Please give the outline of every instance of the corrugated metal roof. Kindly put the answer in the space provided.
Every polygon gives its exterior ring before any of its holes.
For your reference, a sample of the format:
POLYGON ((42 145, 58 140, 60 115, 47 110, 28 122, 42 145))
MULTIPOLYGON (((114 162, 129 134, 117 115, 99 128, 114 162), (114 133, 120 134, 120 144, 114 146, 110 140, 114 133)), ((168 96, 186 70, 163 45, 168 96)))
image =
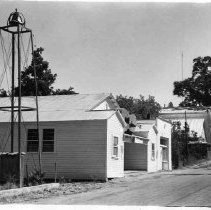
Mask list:
MULTIPOLYGON (((110 94, 87 94, 69 95, 47 96, 38 96, 39 106, 39 115, 40 121, 63 121, 88 120, 107 119, 116 112, 114 111, 89 111, 90 108, 101 101, 105 100, 110 94)), ((22 111, 23 121, 36 121, 36 111, 22 111)), ((34 97, 22 97, 22 106, 35 107, 35 101, 34 97)), ((10 112, 0 111, 0 122, 6 122, 10 121, 10 112)), ((0 98, 0 106, 10 106, 10 98, 0 98)), ((16 102, 17 104, 17 99, 16 102)))
MULTIPOLYGON (((55 110, 80 110, 78 109, 88 110, 101 101, 105 99, 110 95, 108 94, 102 93, 100 94, 85 94, 67 95, 63 95, 43 96, 39 96, 38 99, 39 107, 41 111, 46 110, 44 111, 55 110)), ((22 97, 22 106, 26 106, 35 107, 35 97, 22 97)), ((0 98, 0 106, 6 106, 10 105, 10 98, 5 97, 7 98, 0 98)), ((15 105, 17 105, 17 98, 15 98, 15 105)))
POLYGON ((159 111, 159 116, 160 116, 165 119, 180 118, 184 118, 185 116, 185 112, 186 114, 186 116, 190 118, 203 118, 205 116, 206 112, 206 110, 201 110, 187 109, 183 108, 185 109, 177 109, 171 108, 173 109, 161 109, 160 113, 159 111))
POLYGON ((192 108, 180 107, 176 107, 174 108, 162 108, 159 113, 184 113, 186 110, 186 113, 201 113, 206 112, 206 109, 205 108, 201 109, 197 108, 199 109, 195 108, 196 109, 192 108))
MULTIPOLYGON (((112 116, 115 112, 116 111, 95 111, 75 110, 71 110, 61 111, 57 110, 55 111, 40 111, 39 114, 39 121, 67 121, 86 120, 98 120, 107 119, 112 116)), ((22 112, 23 121, 26 122, 31 122, 36 121, 36 112, 30 111, 26 111, 28 112, 22 112)), ((0 112, 0 122, 6 122, 10 121, 10 112, 7 112, 3 111, 5 112, 0 112)), ((15 116, 17 120, 17 112, 15 115, 15 116)))
MULTIPOLYGON (((205 140, 205 136, 203 127, 204 119, 187 119, 187 122, 189 126, 190 131, 194 131, 197 132, 197 136, 200 137, 204 138, 205 140)), ((184 127, 185 123, 185 119, 175 119, 171 121, 180 121, 181 123, 182 128, 184 127)))
POLYGON ((181 126, 184 127, 185 121, 185 111, 186 113, 186 117, 188 125, 189 125, 190 131, 194 131, 197 132, 198 137, 201 137, 205 139, 205 136, 203 126, 204 118, 206 114, 206 110, 202 110, 184 109, 166 109, 168 110, 162 109, 159 115, 160 116, 165 119, 171 120, 172 122, 179 121, 181 122, 181 126))

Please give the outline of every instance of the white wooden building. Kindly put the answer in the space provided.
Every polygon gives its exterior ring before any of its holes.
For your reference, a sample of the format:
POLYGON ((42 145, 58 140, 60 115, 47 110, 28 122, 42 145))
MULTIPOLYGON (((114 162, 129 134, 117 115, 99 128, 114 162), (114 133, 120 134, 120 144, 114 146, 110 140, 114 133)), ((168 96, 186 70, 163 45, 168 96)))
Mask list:
MULTIPOLYGON (((125 122, 118 110, 115 110, 118 106, 112 96, 108 94, 79 94, 77 95, 44 96, 38 97, 39 103, 39 110, 40 126, 39 139, 41 140, 42 148, 41 158, 42 168, 45 173, 45 178, 61 177, 75 179, 96 179, 105 180, 109 178, 124 176, 124 146, 123 137, 125 122)), ((36 113, 31 111, 22 112, 23 119, 22 128, 22 144, 21 151, 26 152, 25 163, 29 171, 38 165, 38 140, 36 126, 36 113)), ((0 152, 10 152, 10 113, 6 112, 0 112, 0 152)), ((33 97, 22 97, 22 105, 32 107, 36 105, 33 97)), ((0 102, 1 106, 9 106, 9 98, 0 98, 0 102)), ((17 139, 15 139, 14 146, 14 152, 17 152, 17 139)), ((15 137, 17 137, 17 126, 15 129, 15 137)))
POLYGON ((128 134, 125 137, 125 154, 124 158, 125 162, 124 165, 126 170, 144 170, 149 172, 153 172, 161 170, 172 170, 171 146, 171 130, 172 126, 170 122, 161 118, 157 118, 156 120, 145 120, 137 121, 137 124, 132 131, 131 139, 128 134))

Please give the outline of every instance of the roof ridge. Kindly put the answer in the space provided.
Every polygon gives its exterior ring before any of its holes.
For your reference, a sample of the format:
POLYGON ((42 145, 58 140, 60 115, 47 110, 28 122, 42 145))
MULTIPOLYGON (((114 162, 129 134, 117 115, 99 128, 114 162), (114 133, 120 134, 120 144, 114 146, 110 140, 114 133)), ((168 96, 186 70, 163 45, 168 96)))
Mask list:
MULTIPOLYGON (((110 93, 102 92, 100 93, 93 93, 87 94, 89 93, 85 94, 86 93, 80 94, 76 94, 62 95, 49 95, 43 96, 45 95, 38 96, 38 98, 43 97, 61 97, 76 96, 80 96, 78 95, 82 96, 87 95, 87 96, 92 95, 101 95, 105 94, 103 95, 108 95, 109 97, 110 93)), ((33 98, 36 96, 22 96, 22 98, 33 98)), ((0 99, 8 99, 11 97, 7 96, 9 97, 0 97, 0 99)), ((17 98, 19 97, 14 97, 17 98)))

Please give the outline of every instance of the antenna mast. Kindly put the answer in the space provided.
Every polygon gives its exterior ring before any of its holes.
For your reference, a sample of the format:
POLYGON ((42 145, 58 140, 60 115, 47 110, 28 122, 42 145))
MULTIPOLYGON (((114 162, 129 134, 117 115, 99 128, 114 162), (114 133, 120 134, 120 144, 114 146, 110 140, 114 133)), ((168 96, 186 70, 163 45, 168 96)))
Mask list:
POLYGON ((181 57, 181 70, 182 76, 181 74, 182 77, 182 81, 183 79, 183 58, 184 60, 183 56, 183 52, 182 50, 181 57))

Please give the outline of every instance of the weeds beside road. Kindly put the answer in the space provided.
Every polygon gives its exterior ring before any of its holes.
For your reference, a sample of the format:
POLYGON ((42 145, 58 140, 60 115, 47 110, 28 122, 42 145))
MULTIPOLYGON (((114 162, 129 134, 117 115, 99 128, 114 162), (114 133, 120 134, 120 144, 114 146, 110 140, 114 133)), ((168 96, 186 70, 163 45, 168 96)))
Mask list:
POLYGON ((0 197, 0 202, 1 204, 8 203, 21 203, 25 201, 35 200, 39 199, 43 199, 51 197, 64 195, 68 195, 85 192, 93 190, 102 188, 103 186, 107 185, 107 183, 99 182, 74 182, 72 183, 64 183, 60 184, 59 188, 52 189, 48 190, 46 189, 42 191, 39 191, 26 194, 21 194, 23 195, 9 197, 3 198, 0 197))

